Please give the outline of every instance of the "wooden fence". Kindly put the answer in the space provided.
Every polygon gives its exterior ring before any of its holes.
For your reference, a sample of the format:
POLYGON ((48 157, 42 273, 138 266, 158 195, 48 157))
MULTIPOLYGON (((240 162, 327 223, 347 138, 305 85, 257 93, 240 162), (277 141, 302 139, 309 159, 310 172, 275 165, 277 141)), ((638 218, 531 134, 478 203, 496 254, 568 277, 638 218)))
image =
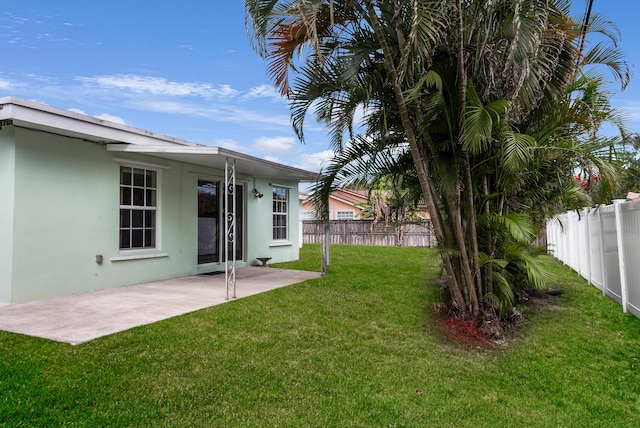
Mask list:
MULTIPOLYGON (((374 245, 379 246, 431 247, 436 247, 436 239, 430 220, 425 220, 415 224, 395 225, 382 222, 375 223, 367 220, 330 220, 330 236, 332 244, 374 245)), ((313 220, 305 220, 302 227, 303 235, 303 243, 319 244, 323 242, 324 236, 324 224, 313 220)))

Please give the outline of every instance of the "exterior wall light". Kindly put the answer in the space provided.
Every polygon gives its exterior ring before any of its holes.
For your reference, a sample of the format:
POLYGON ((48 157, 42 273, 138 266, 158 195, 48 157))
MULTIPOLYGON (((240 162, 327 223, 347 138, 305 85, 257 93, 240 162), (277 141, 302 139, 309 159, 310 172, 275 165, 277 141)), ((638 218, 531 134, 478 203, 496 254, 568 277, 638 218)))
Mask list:
POLYGON ((258 190, 254 188, 253 193, 256 198, 262 198, 264 195, 258 191, 258 190))

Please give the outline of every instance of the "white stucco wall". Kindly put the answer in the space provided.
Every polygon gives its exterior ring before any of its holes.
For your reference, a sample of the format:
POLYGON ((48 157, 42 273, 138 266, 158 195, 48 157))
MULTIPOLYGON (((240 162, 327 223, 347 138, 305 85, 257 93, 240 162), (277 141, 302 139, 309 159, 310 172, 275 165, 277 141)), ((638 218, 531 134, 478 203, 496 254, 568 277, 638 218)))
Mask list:
MULTIPOLYGON (((14 208, 0 203, 0 303, 14 303, 144 282, 197 274, 197 179, 207 177, 224 177, 224 172, 210 168, 137 154, 117 154, 117 158, 161 166, 158 170, 159 200, 157 250, 120 251, 118 239, 119 219, 119 174, 121 161, 114 161, 114 154, 98 144, 31 130, 9 127, 14 130, 16 140, 14 157, 12 139, 4 129, 0 135, 0 193, 3 202, 15 195, 14 208), (117 260, 130 255, 142 256, 164 255, 152 258, 117 260), (96 263, 96 255, 103 255, 103 264, 96 263)), ((256 179, 238 172, 237 181, 245 185, 246 220, 244 232, 246 263, 255 265, 256 257, 272 257, 272 262, 295 260, 299 255, 299 216, 297 182, 277 182, 295 187, 290 192, 289 228, 290 244, 272 246, 272 193, 269 179, 256 179), (253 196, 254 186, 266 195, 259 199, 253 196)), ((209 266, 206 270, 224 269, 223 265, 209 266)))

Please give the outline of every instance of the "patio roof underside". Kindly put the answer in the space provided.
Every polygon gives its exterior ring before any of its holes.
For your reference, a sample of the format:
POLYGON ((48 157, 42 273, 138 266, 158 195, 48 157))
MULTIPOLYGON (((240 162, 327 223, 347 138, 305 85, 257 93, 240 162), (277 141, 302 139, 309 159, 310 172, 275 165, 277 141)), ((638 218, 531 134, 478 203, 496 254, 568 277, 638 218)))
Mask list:
POLYGON ((140 146, 124 144, 107 144, 107 150, 111 152, 138 153, 165 159, 225 170, 226 161, 236 160, 236 173, 249 175, 254 177, 307 182, 316 181, 319 174, 297 168, 264 160, 219 147, 201 146, 172 147, 164 146, 140 146))

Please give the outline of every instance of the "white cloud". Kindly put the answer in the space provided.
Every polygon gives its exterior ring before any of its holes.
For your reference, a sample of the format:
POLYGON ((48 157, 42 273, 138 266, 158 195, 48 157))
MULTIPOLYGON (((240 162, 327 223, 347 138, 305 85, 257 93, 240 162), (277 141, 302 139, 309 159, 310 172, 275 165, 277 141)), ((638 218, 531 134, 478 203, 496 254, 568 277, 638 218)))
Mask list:
POLYGON ((326 167, 329 162, 334 156, 335 152, 331 150, 325 150, 323 151, 309 154, 305 153, 298 156, 296 167, 310 171, 320 171, 321 169, 326 167))
POLYGON ((253 146, 256 151, 263 153, 274 153, 278 154, 283 153, 290 153, 295 145, 296 142, 294 137, 288 137, 283 136, 279 137, 260 137, 255 140, 253 146))
POLYGON ((276 156, 265 156, 264 158, 265 160, 281 164, 286 164, 286 163, 276 156))
POLYGON ((181 114, 196 117, 206 118, 214 121, 238 123, 245 127, 250 126, 258 126, 263 128, 267 125, 278 128, 283 127, 290 128, 290 117, 285 114, 274 114, 267 112, 263 113, 239 108, 230 104, 206 104, 187 103, 172 101, 157 100, 153 99, 147 100, 135 98, 128 101, 128 106, 137 109, 173 114, 181 114))
POLYGON ((255 87, 251 88, 242 98, 248 100, 260 98, 270 98, 276 101, 283 101, 284 99, 277 91, 273 86, 265 84, 255 87))
MULTIPOLYGON (((118 116, 114 116, 107 113, 104 113, 93 116, 94 117, 101 120, 112 122, 120 124, 126 124, 125 120, 118 116)), ((68 111, 87 116, 91 116, 83 110, 82 109, 74 108, 69 108, 68 111)))
POLYGON ((230 139, 222 139, 216 140, 213 144, 214 146, 218 146, 227 149, 239 152, 245 153, 246 151, 246 147, 244 146, 239 142, 235 140, 228 138, 230 139))
POLYGON ((0 89, 9 89, 13 87, 14 85, 10 81, 0 78, 0 89))
POLYGON ((632 101, 620 105, 621 110, 626 116, 629 120, 635 122, 640 121, 640 103, 632 101))
POLYGON ((39 75, 32 73, 28 73, 24 76, 30 80, 40 83, 48 84, 52 85, 56 85, 58 81, 56 78, 49 76, 45 76, 39 75))
POLYGON ((82 82, 85 86, 128 91, 132 91, 136 93, 145 93, 153 95, 176 96, 193 96, 207 98, 228 98, 233 97, 239 93, 229 85, 223 84, 216 87, 208 83, 196 82, 177 82, 168 80, 160 77, 133 75, 102 75, 104 76, 82 77, 76 77, 76 80, 82 82))
POLYGON ((11 12, 7 12, 6 15, 9 19, 11 23, 12 22, 18 24, 24 24, 28 22, 29 20, 28 18, 16 15, 15 14, 11 12))

